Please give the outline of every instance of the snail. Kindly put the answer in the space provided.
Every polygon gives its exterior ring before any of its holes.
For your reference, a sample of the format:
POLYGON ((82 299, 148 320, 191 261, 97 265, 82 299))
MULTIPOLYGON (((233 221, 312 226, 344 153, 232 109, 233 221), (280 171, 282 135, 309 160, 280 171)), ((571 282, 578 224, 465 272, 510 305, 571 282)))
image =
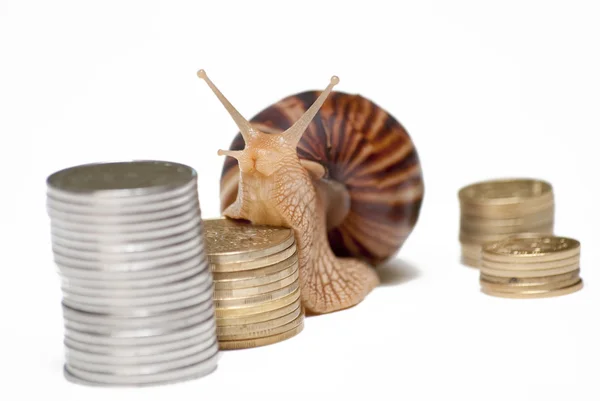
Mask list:
POLYGON ((249 121, 236 110, 211 81, 203 69, 197 75, 205 81, 232 117, 239 130, 228 150, 218 150, 218 155, 226 155, 221 177, 221 211, 226 218, 246 220, 250 223, 292 228, 297 242, 302 303, 307 313, 314 314, 330 313, 357 305, 380 283, 375 267, 397 254, 417 222, 423 198, 424 188, 420 161, 413 142, 401 124, 382 108, 362 96, 332 91, 339 80, 335 75, 324 91, 308 91, 289 96, 266 108, 249 121))

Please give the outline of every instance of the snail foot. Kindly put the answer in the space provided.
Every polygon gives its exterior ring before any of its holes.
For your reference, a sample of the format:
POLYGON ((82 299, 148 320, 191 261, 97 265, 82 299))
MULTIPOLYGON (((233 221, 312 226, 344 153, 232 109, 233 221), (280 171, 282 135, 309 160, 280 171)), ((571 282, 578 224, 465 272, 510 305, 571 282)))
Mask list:
POLYGON ((304 280, 302 293, 304 306, 309 314, 325 314, 349 308, 358 304, 380 283, 379 278, 374 269, 365 263, 353 258, 338 258, 333 256, 320 263, 316 263, 312 273, 304 280))

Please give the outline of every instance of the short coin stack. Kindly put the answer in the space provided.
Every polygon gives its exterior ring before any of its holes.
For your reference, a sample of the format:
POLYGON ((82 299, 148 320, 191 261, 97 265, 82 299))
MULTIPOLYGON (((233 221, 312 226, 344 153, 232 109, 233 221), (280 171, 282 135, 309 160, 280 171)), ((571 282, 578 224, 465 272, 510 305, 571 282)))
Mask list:
POLYGON ((205 376, 216 369, 218 356, 214 307, 212 300, 213 283, 205 252, 201 217, 197 192, 197 172, 186 166, 167 162, 141 161, 83 165, 60 171, 48 177, 47 209, 51 222, 53 255, 61 278, 66 356, 64 373, 67 380, 86 385, 137 386, 170 383, 205 376))
POLYGON ((304 311, 301 305, 299 282, 298 260, 293 232, 291 229, 254 225, 249 223, 227 219, 208 219, 204 221, 207 251, 214 278, 214 298, 217 320, 217 330, 220 348, 224 350, 257 347, 275 343, 291 338, 302 331, 304 324, 304 311))
POLYGON ((484 244, 500 240, 514 234, 532 232, 547 234, 552 234, 554 227, 554 198, 552 186, 548 183, 540 180, 528 179, 512 179, 510 180, 495 180, 476 183, 463 188, 459 192, 459 198, 461 210, 460 229, 460 237, 463 264, 474 267, 481 267, 481 248, 484 244))
POLYGON ((580 243, 574 239, 538 234, 520 234, 495 243, 489 244, 484 247, 482 253, 482 266, 480 270, 480 283, 482 292, 489 295, 508 298, 535 298, 550 297, 569 294, 580 290, 583 286, 583 282, 580 276, 580 243))

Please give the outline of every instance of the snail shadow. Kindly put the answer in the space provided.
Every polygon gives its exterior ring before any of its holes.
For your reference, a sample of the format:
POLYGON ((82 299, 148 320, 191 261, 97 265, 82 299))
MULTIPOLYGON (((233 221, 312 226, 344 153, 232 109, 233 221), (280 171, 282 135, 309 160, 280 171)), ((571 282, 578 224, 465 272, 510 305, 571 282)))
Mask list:
POLYGON ((401 259, 395 259, 387 262, 376 269, 379 276, 381 286, 396 286, 410 281, 419 277, 421 272, 413 265, 401 259))

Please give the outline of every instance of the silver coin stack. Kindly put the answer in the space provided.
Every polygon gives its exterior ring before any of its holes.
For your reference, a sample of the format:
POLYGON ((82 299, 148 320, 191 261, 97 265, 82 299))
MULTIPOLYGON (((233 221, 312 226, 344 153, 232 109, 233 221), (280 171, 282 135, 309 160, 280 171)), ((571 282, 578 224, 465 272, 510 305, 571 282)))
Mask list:
POLYGON ((215 371, 219 356, 214 305, 212 299, 213 283, 204 247, 204 234, 197 192, 197 174, 191 167, 174 163, 155 161, 92 164, 73 167, 52 174, 47 181, 47 209, 51 224, 53 256, 61 279, 63 316, 65 327, 65 354, 64 375, 69 381, 89 385, 122 386, 141 386, 163 384, 199 378, 215 371))

